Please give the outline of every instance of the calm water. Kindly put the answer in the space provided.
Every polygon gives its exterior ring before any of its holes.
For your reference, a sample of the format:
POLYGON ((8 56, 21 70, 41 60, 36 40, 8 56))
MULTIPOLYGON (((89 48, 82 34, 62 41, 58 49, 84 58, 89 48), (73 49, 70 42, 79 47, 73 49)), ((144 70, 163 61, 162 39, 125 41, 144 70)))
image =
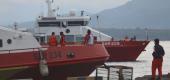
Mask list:
MULTIPOLYGON (((129 66, 133 67, 134 73, 133 78, 140 77, 146 75, 151 75, 151 63, 153 58, 152 57, 153 48, 154 44, 153 42, 150 42, 148 46, 144 49, 146 49, 146 51, 142 52, 140 56, 138 57, 137 61, 133 62, 117 62, 105 63, 108 65, 120 65, 129 66)), ((165 53, 163 65, 163 74, 165 74, 170 73, 170 41, 161 41, 160 44, 164 47, 165 51, 165 53)), ((94 74, 95 73, 91 74, 94 75, 94 74)))

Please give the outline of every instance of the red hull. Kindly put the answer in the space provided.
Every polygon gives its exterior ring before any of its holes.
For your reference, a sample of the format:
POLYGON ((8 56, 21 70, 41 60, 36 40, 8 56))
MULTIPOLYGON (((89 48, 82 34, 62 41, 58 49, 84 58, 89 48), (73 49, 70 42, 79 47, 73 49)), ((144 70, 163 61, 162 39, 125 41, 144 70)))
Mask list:
POLYGON ((38 67, 36 68, 30 68, 22 70, 16 73, 9 77, 9 79, 17 79, 32 78, 35 80, 43 80, 44 78, 48 78, 48 80, 66 80, 67 77, 85 76, 87 76, 93 72, 97 66, 104 65, 102 64, 106 61, 102 60, 97 60, 99 61, 87 61, 79 63, 74 64, 70 64, 66 65, 49 67, 49 71, 50 73, 48 77, 42 77, 39 72, 40 72, 38 67), (104 62, 101 62, 102 61, 104 62))
MULTIPOLYGON (((48 50, 43 53, 44 56, 47 62, 49 70, 49 74, 48 78, 58 79, 60 80, 64 80, 68 77, 71 76, 86 76, 90 74, 97 66, 103 65, 105 61, 109 58, 109 56, 107 52, 104 47, 105 46, 99 45, 90 45, 88 46, 67 46, 62 48, 60 47, 52 47, 48 48, 48 50), (75 55, 70 57, 68 54, 70 53, 70 52, 74 54, 75 55)), ((32 78, 40 80, 42 79, 42 76, 40 75, 39 66, 39 61, 40 57, 39 52, 34 52, 36 51, 32 52, 16 53, 4 54, 0 54, 0 60, 1 58, 0 65, 0 77, 4 77, 8 79, 19 78, 32 78)))
POLYGON ((105 47, 107 50, 110 56, 109 60, 107 61, 135 61, 141 53, 143 51, 144 51, 145 48, 149 42, 150 41, 112 41, 108 42, 104 42, 105 47))

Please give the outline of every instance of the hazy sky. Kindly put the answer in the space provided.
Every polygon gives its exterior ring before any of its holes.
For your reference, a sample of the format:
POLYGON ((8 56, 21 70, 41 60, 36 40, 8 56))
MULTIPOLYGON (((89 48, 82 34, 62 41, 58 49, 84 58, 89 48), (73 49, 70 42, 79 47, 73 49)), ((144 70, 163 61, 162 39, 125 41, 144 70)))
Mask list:
MULTIPOLYGON (((37 16, 44 12, 45 15, 46 5, 45 0, 0 0, 0 25, 10 25, 14 22, 22 22, 35 20, 37 16)), ((112 8, 117 7, 126 3, 131 0, 54 0, 54 6, 52 7, 57 8, 59 6, 60 8, 60 12, 58 13, 67 13, 71 10, 79 11, 84 10, 88 12, 89 13, 96 13, 102 11, 102 10, 112 8)))

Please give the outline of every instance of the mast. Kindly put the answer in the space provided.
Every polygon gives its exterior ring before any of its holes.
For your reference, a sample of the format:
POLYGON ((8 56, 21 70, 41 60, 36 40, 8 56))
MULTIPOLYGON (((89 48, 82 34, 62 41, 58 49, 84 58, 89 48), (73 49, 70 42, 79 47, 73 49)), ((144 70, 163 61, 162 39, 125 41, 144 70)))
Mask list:
POLYGON ((48 0, 46 1, 48 8, 48 17, 54 17, 54 9, 53 11, 52 6, 53 0, 51 1, 52 0, 48 0))
MULTIPOLYGON (((100 27, 99 16, 97 14, 97 23, 99 29, 100 27)), ((101 34, 99 30, 99 36, 101 42, 101 34)))
POLYGON ((14 22, 14 29, 17 30, 17 26, 18 26, 17 22, 14 22))
POLYGON ((145 28, 146 40, 149 40, 148 32, 148 28, 145 28))

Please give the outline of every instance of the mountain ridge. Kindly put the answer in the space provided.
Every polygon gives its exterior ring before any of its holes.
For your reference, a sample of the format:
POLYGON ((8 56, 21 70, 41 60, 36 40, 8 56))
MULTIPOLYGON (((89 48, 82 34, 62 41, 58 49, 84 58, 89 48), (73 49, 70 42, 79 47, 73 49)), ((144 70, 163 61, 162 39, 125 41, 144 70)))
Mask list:
POLYGON ((167 21, 170 21, 170 8, 169 3, 170 5, 170 0, 169 1, 167 0, 132 0, 126 4, 116 8, 108 9, 96 14, 92 15, 92 20, 91 25, 93 26, 97 25, 96 15, 97 16, 99 16, 100 27, 101 26, 116 28, 168 28, 170 27, 170 23, 167 21))
MULTIPOLYGON (((107 9, 100 12, 96 14, 91 15, 91 19, 90 24, 91 27, 102 28, 113 28, 126 29, 131 28, 129 29, 134 29, 139 28, 144 29, 148 28, 146 29, 170 29, 170 8, 169 3, 170 5, 170 0, 132 0, 130 1, 124 5, 120 6, 116 8, 107 9), (96 16, 99 16, 99 19, 98 21, 97 21, 96 16), (98 22, 99 20, 99 22, 99 25, 98 22)), ((27 26, 29 27, 36 26, 34 21, 28 21, 30 22, 25 22, 21 23, 21 26, 27 26)))

